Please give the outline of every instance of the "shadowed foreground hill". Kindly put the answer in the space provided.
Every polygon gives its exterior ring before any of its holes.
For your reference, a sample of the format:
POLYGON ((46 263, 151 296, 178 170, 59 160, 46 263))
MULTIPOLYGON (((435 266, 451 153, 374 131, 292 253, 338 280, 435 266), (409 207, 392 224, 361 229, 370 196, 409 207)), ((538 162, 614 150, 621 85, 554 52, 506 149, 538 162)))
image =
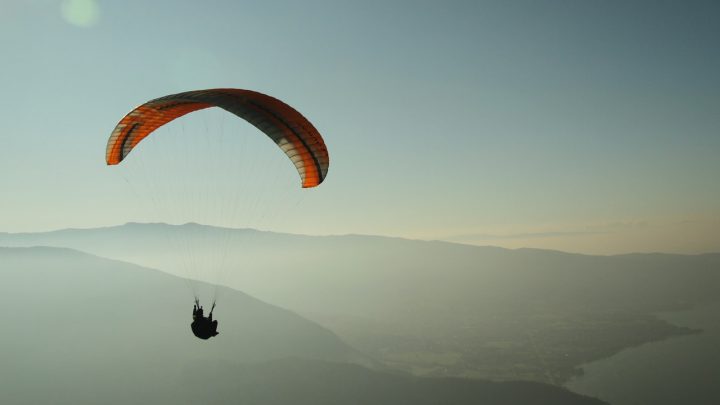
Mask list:
MULTIPOLYGON (((199 341, 190 331, 192 296, 183 279, 134 265, 100 258, 67 249, 47 248, 0 248, 0 295, 3 305, 3 327, 0 336, 0 403, 4 405, 17 403, 40 404, 59 397, 64 404, 91 395, 102 386, 146 392, 177 390, 177 377, 185 370, 191 370, 198 360, 252 362, 292 356, 338 361, 366 361, 362 357, 327 330, 288 311, 264 303, 237 291, 223 289, 216 315, 220 322, 220 335, 209 342, 199 341)), ((91 403, 109 403, 96 397, 91 403)))
POLYGON ((58 355, 71 355, 126 356, 165 356, 187 360, 210 357, 222 359, 232 352, 232 358, 241 361, 259 361, 288 356, 296 356, 341 361, 363 359, 329 331, 289 311, 264 303, 241 292, 225 288, 219 291, 219 305, 215 312, 221 334, 209 344, 196 339, 190 331, 193 297, 185 280, 154 270, 127 263, 110 260, 67 249, 37 247, 33 248, 0 248, 0 295, 3 299, 4 319, 26 334, 0 334, 0 341, 6 349, 10 345, 34 353, 45 348, 58 355), (108 351, 87 352, 92 347, 108 351))
POLYGON ((207 343, 191 336, 189 328, 192 299, 183 280, 160 272, 125 263, 108 260, 66 249, 39 248, 0 248, 0 294, 3 304, 3 332, 0 336, 0 403, 4 405, 53 403, 58 404, 226 404, 301 405, 370 403, 383 404, 463 403, 595 404, 599 402, 554 387, 524 383, 499 385, 494 383, 423 379, 380 373, 356 365, 324 362, 368 362, 328 331, 290 312, 258 301, 240 292, 224 289, 217 313, 222 334, 207 343))

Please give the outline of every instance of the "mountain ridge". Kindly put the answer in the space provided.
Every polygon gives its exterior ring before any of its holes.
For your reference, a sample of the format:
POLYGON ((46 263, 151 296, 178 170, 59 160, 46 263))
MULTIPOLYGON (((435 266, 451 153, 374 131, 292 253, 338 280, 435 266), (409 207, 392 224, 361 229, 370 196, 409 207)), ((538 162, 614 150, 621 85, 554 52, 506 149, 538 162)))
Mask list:
POLYGON ((82 228, 63 228, 40 231, 32 231, 10 232, 0 231, 0 236, 33 236, 92 231, 117 230, 124 228, 136 227, 140 228, 145 227, 188 228, 192 227, 196 228, 229 232, 266 234, 295 237, 320 238, 377 238, 389 240, 396 240, 445 244, 457 246, 466 246, 470 248, 495 249, 506 251, 529 251, 561 253, 567 255, 598 257, 616 257, 640 255, 694 256, 716 255, 720 257, 720 252, 685 253, 663 252, 636 252, 613 254, 592 254, 551 249, 529 247, 509 248, 491 245, 479 245, 439 239, 416 239, 399 236, 351 233, 331 234, 307 234, 259 229, 255 228, 237 228, 189 222, 181 224, 172 224, 161 222, 136 222, 132 221, 121 224, 82 228))

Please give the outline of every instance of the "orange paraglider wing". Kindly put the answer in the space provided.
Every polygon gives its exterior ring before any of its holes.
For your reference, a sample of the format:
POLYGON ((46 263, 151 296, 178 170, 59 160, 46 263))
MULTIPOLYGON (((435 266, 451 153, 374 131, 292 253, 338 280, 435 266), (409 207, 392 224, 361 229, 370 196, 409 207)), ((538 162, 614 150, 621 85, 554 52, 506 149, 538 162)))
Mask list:
POLYGON ((296 110, 283 102, 270 96, 253 91, 238 89, 208 89, 180 93, 166 96, 152 100, 136 108, 125 116, 117 125, 109 138, 106 151, 106 161, 108 165, 115 165, 121 162, 141 141, 158 128, 175 119, 194 111, 217 106, 244 119, 262 131, 278 145, 294 164, 302 180, 302 187, 306 188, 318 186, 326 177, 329 165, 329 155, 322 136, 309 121, 296 110))

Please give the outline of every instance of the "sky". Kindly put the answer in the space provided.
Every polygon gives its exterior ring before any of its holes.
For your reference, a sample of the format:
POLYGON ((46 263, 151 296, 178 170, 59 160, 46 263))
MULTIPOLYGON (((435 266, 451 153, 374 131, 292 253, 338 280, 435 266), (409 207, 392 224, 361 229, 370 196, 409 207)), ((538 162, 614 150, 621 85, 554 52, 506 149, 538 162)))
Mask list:
POLYGON ((0 190, 0 231, 25 232, 114 225, 129 222, 195 222, 308 234, 374 234, 516 248, 529 247, 598 254, 638 252, 720 252, 720 47, 720 4, 714 1, 206 1, 0 0, 0 112, 0 190), (254 128, 219 111, 184 117, 147 145, 141 144, 122 168, 104 165, 105 142, 116 123, 135 106, 161 95, 213 87, 245 88, 273 95, 300 110, 323 133, 332 159, 327 179, 319 188, 302 191, 292 165, 254 128), (191 154, 207 171, 191 170, 183 159, 199 137, 224 139, 213 148, 191 154), (236 174, 233 164, 245 164, 236 174))

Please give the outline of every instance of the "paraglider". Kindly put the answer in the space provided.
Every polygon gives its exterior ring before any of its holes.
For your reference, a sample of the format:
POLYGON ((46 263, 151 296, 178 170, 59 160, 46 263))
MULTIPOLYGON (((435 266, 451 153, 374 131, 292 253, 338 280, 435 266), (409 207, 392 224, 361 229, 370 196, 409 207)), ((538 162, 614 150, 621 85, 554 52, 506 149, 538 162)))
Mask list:
MULTIPOLYGON (((299 112, 283 102, 268 95, 248 90, 228 88, 219 88, 184 92, 165 96, 151 100, 135 108, 120 120, 112 132, 106 147, 106 164, 116 165, 122 162, 137 145, 157 129, 170 122, 189 113, 213 107, 221 108, 247 121, 265 134, 284 152, 294 165, 300 177, 302 188, 316 187, 325 180, 329 165, 329 156, 323 138, 314 126, 299 112)), ((213 320, 214 301, 208 318, 204 316, 203 309, 196 296, 193 311, 192 333, 203 341, 218 335, 217 320, 213 320)))
POLYGON ((203 308, 196 298, 193 310, 193 321, 191 324, 191 329, 194 335, 199 338, 205 340, 218 335, 217 329, 218 325, 218 321, 213 319, 213 313, 215 306, 214 302, 208 317, 204 317, 203 308))

